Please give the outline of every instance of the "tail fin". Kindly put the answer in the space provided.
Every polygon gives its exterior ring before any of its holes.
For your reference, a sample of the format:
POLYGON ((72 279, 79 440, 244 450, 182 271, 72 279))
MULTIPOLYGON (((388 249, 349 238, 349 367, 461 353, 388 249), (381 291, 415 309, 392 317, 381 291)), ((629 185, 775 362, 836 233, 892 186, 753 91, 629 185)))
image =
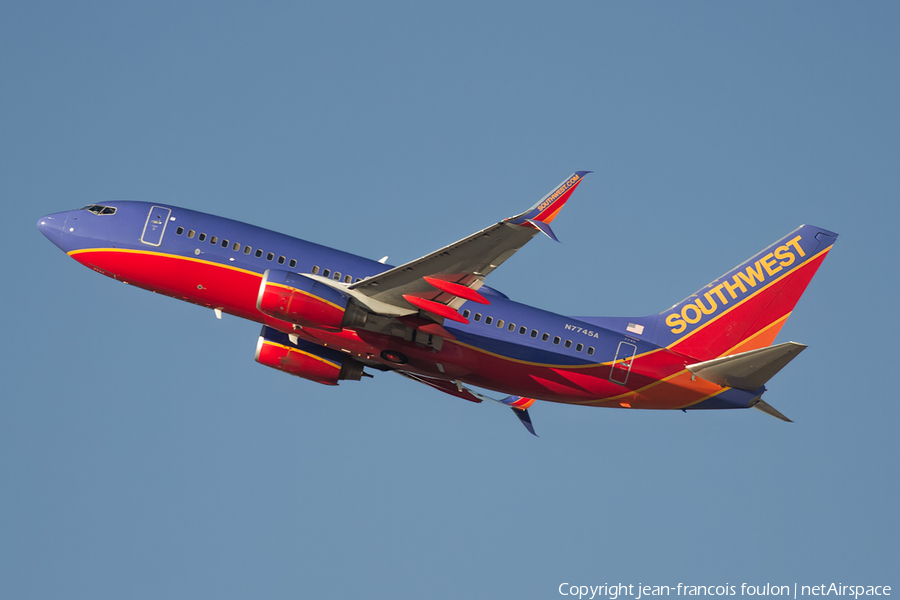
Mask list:
POLYGON ((704 361, 771 345, 773 341, 836 239, 838 234, 813 226, 803 225, 668 310, 660 313, 657 342, 679 353, 704 361))

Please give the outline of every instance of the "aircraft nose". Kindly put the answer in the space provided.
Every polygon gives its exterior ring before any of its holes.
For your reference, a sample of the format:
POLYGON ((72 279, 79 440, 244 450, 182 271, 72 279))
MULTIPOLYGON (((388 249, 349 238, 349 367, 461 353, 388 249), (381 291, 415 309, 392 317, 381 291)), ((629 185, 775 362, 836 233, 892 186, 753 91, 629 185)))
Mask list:
POLYGON ((61 243, 66 223, 67 213, 54 213, 40 218, 37 223, 38 230, 52 242, 62 249, 61 243))

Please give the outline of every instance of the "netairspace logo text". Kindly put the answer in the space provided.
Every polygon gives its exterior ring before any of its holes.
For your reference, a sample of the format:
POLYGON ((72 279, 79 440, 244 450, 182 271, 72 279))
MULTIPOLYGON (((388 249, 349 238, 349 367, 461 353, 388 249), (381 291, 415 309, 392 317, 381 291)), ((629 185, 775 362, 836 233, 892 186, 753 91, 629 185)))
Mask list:
POLYGON ((760 585, 743 583, 739 586, 726 583, 722 585, 687 585, 680 583, 675 586, 663 585, 606 584, 593 586, 572 584, 565 582, 558 587, 559 594, 588 600, 599 599, 615 600, 626 597, 636 600, 649 600, 655 596, 779 596, 796 599, 805 596, 837 596, 852 597, 857 600, 862 596, 890 596, 891 587, 880 585, 846 585, 839 583, 812 585, 802 585, 795 583, 791 585, 776 585, 767 583, 760 585))

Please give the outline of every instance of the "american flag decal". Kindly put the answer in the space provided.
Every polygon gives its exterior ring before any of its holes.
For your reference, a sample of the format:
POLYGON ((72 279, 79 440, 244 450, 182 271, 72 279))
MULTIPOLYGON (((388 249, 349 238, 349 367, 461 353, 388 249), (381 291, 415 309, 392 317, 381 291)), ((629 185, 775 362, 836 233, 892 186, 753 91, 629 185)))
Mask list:
POLYGON ((628 331, 639 335, 643 333, 644 329, 644 326, 639 324, 629 323, 626 329, 628 331))

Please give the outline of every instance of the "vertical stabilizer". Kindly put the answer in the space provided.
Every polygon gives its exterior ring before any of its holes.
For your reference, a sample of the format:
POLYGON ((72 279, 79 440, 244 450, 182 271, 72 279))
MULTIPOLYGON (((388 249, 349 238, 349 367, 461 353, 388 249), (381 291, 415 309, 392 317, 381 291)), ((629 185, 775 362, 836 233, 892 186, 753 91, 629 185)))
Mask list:
POLYGON ((803 225, 668 310, 660 313, 657 327, 658 343, 684 355, 703 361, 772 345, 776 336, 837 238, 837 234, 814 226, 803 225))

